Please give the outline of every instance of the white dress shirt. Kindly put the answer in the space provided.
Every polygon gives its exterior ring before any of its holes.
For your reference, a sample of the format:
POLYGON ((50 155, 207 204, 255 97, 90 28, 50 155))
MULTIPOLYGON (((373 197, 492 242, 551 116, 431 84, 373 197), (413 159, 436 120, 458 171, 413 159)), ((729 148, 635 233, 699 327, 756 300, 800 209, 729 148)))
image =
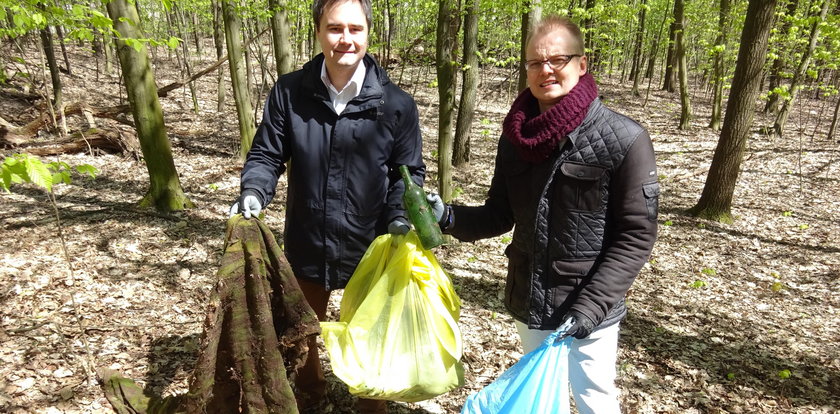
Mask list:
POLYGON ((362 60, 360 61, 354 73, 348 82, 341 91, 338 91, 331 82, 327 74, 325 64, 322 64, 321 73, 321 79, 327 88, 329 94, 334 108, 337 114, 341 114, 349 102, 360 94, 361 89, 366 73, 366 68, 362 60))

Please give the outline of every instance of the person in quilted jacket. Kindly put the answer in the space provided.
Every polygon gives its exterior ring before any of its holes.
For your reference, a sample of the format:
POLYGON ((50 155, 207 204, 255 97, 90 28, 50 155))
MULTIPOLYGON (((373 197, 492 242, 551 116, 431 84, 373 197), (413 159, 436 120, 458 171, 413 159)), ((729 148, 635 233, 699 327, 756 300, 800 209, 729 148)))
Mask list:
POLYGON ((606 107, 599 98, 595 78, 588 72, 581 31, 577 25, 563 17, 547 16, 536 25, 527 42, 525 66, 529 86, 517 97, 505 119, 495 161, 494 173, 486 200, 481 206, 445 205, 437 195, 428 196, 443 231, 465 242, 501 235, 513 229, 512 242, 505 248, 508 264, 504 303, 514 320, 526 353, 536 348, 550 334, 559 328, 572 337, 569 366, 570 389, 580 413, 621 413, 615 381, 619 325, 626 313, 625 295, 649 257, 656 237, 659 187, 652 142, 646 130, 636 122, 606 107))

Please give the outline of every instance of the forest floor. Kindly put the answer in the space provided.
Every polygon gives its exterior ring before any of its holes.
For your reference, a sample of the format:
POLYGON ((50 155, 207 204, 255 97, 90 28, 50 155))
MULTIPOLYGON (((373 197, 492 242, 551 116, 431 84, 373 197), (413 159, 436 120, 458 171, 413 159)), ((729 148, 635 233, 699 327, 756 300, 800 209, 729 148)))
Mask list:
MULTIPOLYGON (((760 133, 773 119, 757 114, 733 200, 734 224, 725 225, 693 218, 683 213, 699 200, 719 134, 708 129, 709 99, 702 92, 693 97, 695 117, 689 130, 679 131, 679 95, 652 89, 648 101, 631 95, 629 86, 596 73, 606 104, 638 120, 650 131, 657 155, 661 185, 659 237, 651 258, 628 296, 629 315, 621 326, 618 384, 626 413, 840 413, 840 162, 840 144, 825 140, 830 112, 825 101, 809 100, 793 112, 784 139, 760 133)), ((217 83, 213 74, 197 81, 199 114, 193 113, 188 87, 161 99, 181 185, 197 208, 166 216, 135 207, 149 186, 145 165, 133 157, 93 152, 49 157, 72 165, 91 164, 101 171, 95 179, 74 175, 72 184, 55 187, 62 231, 74 270, 70 272, 60 245, 57 223, 46 193, 30 185, 17 185, 0 197, 4 242, 0 244, 0 413, 110 413, 110 405, 84 366, 115 369, 157 394, 182 393, 198 352, 198 342, 222 251, 228 207, 238 194, 240 162, 237 157, 238 128, 230 91, 223 112, 217 112, 217 83)), ((472 243, 451 242, 435 252, 463 300, 460 323, 465 345, 465 386, 422 403, 389 403, 392 413, 457 413, 468 395, 481 389, 522 356, 518 336, 501 302, 506 262, 503 251, 509 235, 472 243)), ((487 71, 482 77, 472 137, 471 165, 454 171, 458 204, 478 204, 486 193, 502 120, 513 97, 504 74, 487 71)), ((109 107, 125 102, 116 77, 99 73, 100 65, 87 51, 71 49, 72 76, 64 75, 65 100, 109 107)), ((436 188, 437 92, 430 86, 432 67, 390 70, 391 77, 416 97, 421 116, 429 188, 436 188)), ((29 102, 2 95, 0 113, 8 121, 21 126, 40 114, 29 102)), ((332 413, 352 413, 352 397, 336 377, 329 375, 332 413)), ((160 52, 155 73, 159 87, 179 79, 175 60, 160 52)), ((281 179, 278 199, 268 209, 265 222, 280 236, 283 228, 282 203, 286 179, 281 179)), ((107 119, 96 119, 131 134, 132 130, 107 119)), ((335 318, 340 292, 333 295, 331 315, 335 318)), ((71 131, 84 121, 73 117, 68 122, 71 131)), ((41 133, 36 140, 46 142, 55 136, 41 133)), ((11 84, 22 87, 24 80, 18 75, 11 84)), ((36 83, 41 72, 30 67, 36 83)), ((209 66, 208 58, 193 67, 209 66)), ((26 58, 37 63, 37 53, 26 58)), ((16 149, 3 149, 5 157, 16 149)))

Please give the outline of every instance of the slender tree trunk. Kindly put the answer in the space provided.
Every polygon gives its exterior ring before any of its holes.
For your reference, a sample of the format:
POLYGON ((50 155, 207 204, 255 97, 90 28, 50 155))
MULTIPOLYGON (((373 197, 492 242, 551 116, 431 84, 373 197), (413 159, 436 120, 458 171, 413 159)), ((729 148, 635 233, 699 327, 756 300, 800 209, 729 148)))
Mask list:
POLYGON ((256 129, 254 117, 251 111, 252 107, 245 65, 243 61, 242 30, 240 19, 235 10, 235 4, 230 0, 221 0, 222 9, 224 18, 227 48, 232 87, 236 104, 241 142, 240 153, 240 158, 244 160, 251 146, 256 129))
MULTIPOLYGON (((768 75, 769 80, 768 91, 770 92, 764 108, 764 112, 770 114, 775 113, 779 110, 780 94, 774 91, 782 85, 782 73, 785 69, 788 56, 784 47, 780 47, 778 55, 773 62, 772 67, 768 75)), ((786 35, 790 32, 793 26, 793 17, 796 13, 798 6, 798 0, 788 0, 785 17, 782 15, 783 23, 779 33, 786 35)))
MULTIPOLYGON (((104 73, 110 76, 113 72, 113 52, 114 38, 111 34, 102 33, 103 50, 104 54, 105 66, 104 73)), ((105 3, 106 0, 101 3, 103 10, 104 8, 107 15, 107 9, 105 3)))
MULTIPOLYGON (((221 5, 219 0, 213 0, 211 6, 213 9, 213 37, 217 60, 225 56, 225 40, 223 16, 221 5)), ((217 77, 217 112, 223 112, 225 104, 226 89, 224 86, 224 66, 219 66, 217 77)))
POLYGON ((199 24, 199 18, 197 12, 194 11, 190 13, 190 17, 192 25, 192 31, 195 47, 197 57, 202 57, 203 52, 201 44, 200 34, 201 32, 199 24))
POLYGON ((386 62, 390 67, 393 57, 393 42, 396 29, 396 13, 390 0, 386 0, 385 3, 386 22, 387 26, 386 35, 385 50, 386 62))
POLYGON ((821 25, 825 22, 830 2, 829 0, 823 0, 823 2, 818 19, 813 20, 810 31, 808 48, 804 51, 790 85, 790 96, 784 102, 781 109, 778 113, 774 123, 773 129, 777 136, 782 136, 791 108, 795 102, 799 91, 800 91, 805 81, 806 73, 816 48, 820 32, 821 25))
POLYGON ((662 90, 673 92, 675 91, 676 78, 674 69, 677 64, 675 51, 676 45, 676 29, 677 25, 676 20, 676 0, 674 1, 674 21, 670 24, 669 33, 668 50, 665 64, 667 65, 663 79, 663 85, 662 90))
MULTIPOLYGON (((666 7, 663 13, 663 18, 658 30, 657 33, 656 39, 653 45, 653 51, 651 54, 651 58, 649 61, 645 76, 646 78, 651 79, 654 77, 656 62, 659 56, 659 47, 661 43, 661 38, 662 32, 667 21, 670 15, 670 8, 666 7)), ((648 90, 648 94, 650 87, 650 83, 649 81, 648 90)))
POLYGON ((479 0, 467 0, 465 4, 463 61, 462 73, 463 79, 461 96, 458 113, 454 143, 453 166, 458 167, 470 162, 470 134, 473 118, 478 81, 478 57, 477 52, 479 0))
POLYGON ((526 4, 527 10, 522 15, 521 23, 520 54, 517 88, 517 92, 524 90, 527 85, 527 74, 525 68, 526 51, 527 45, 527 40, 533 26, 541 19, 542 9, 540 4, 541 0, 526 0, 526 4))
POLYGON ((634 96, 640 96, 639 87, 641 67, 641 60, 643 44, 647 5, 647 0, 642 0, 639 12, 639 25, 636 33, 631 73, 630 78, 633 82, 633 86, 631 91, 634 96))
POLYGON ((587 12, 587 17, 583 23, 584 32, 585 52, 588 58, 587 61, 588 65, 591 70, 595 71, 600 62, 599 61, 599 54, 597 50, 595 50, 594 36, 595 30, 594 31, 595 22, 592 16, 592 12, 596 6, 596 0, 586 0, 585 4, 585 8, 587 12))
POLYGON ((51 78, 53 93, 54 106, 60 110, 62 104, 63 98, 62 83, 60 77, 60 73, 56 59, 52 36, 48 27, 40 30, 40 35, 51 78))
POLYGON ((675 58, 678 64, 681 105, 681 114, 679 126, 679 130, 684 130, 689 128, 692 114, 689 90, 688 89, 688 78, 686 57, 684 32, 685 28, 684 5, 684 0, 675 0, 674 14, 676 26, 675 39, 676 46, 675 49, 675 58))
MULTIPOLYGON (((175 14, 177 21, 178 30, 180 38, 183 39, 181 45, 183 52, 184 67, 188 77, 192 77, 192 71, 190 59, 190 53, 186 39, 185 29, 187 25, 183 10, 176 5, 178 4, 173 2, 172 9, 175 14)), ((194 81, 188 83, 193 105, 193 112, 198 115, 199 109, 197 94, 194 81)))
POLYGON ((755 108, 755 100, 759 92, 761 77, 767 51, 769 33, 772 26, 776 0, 749 0, 745 23, 741 38, 739 52, 733 80, 732 89, 729 97, 723 126, 704 188, 698 203, 689 210, 689 214, 723 222, 732 222, 731 209, 732 201, 749 132, 753 123, 755 108))
POLYGON ((729 25, 728 20, 730 9, 730 0, 720 0, 719 21, 718 28, 719 32, 715 42, 714 61, 714 67, 713 92, 711 117, 709 127, 714 130, 720 130, 722 115, 723 87, 725 80, 725 70, 724 65, 726 45, 728 41, 728 35, 729 25))
MULTIPOLYGON (((160 104, 158 100, 153 71, 149 62, 146 47, 141 46, 139 51, 119 39, 118 44, 118 53, 141 148, 150 178, 150 189, 139 204, 149 208, 153 206, 159 211, 166 212, 195 207, 183 192, 175 166, 160 104)), ((114 23, 114 28, 125 38, 142 38, 139 28, 139 18, 135 7, 126 0, 111 0, 106 4, 109 14, 114 23)))
POLYGON ((452 193, 451 188, 452 173, 451 169, 453 149, 452 121, 455 103, 455 90, 457 81, 456 60, 456 47, 460 21, 458 8, 456 0, 439 0, 437 36, 436 43, 436 62, 438 83, 439 103, 438 152, 438 191, 445 202, 450 202, 452 193))
POLYGON ((834 112, 831 124, 826 138, 830 141, 834 139, 837 130, 838 122, 838 117, 840 117, 840 97, 839 95, 835 105, 834 112))
POLYGON ((294 63, 292 55, 292 51, 291 32, 286 12, 287 4, 285 0, 269 0, 269 7, 272 12, 271 17, 272 38, 274 44, 273 48, 278 79, 282 75, 291 72, 294 68, 294 63))
POLYGON ((72 75, 72 72, 65 43, 64 40, 64 36, 62 28, 59 24, 55 26, 56 31, 56 35, 58 39, 66 69, 68 75, 72 75))

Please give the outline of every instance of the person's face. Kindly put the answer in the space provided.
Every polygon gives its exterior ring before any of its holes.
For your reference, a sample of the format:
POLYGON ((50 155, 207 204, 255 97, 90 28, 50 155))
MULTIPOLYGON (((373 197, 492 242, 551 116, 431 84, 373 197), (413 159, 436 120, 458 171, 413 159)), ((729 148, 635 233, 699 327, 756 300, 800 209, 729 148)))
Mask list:
POLYGON ((526 49, 526 64, 528 87, 539 103, 541 113, 546 111, 568 94, 586 72, 587 68, 585 56, 573 56, 564 64, 567 58, 577 53, 569 33, 565 28, 559 28, 548 32, 536 35, 531 40, 526 49))
POLYGON ((317 35, 318 40, 325 57, 328 70, 354 70, 365 54, 368 43, 368 24, 361 3, 353 0, 348 0, 336 4, 332 7, 324 11, 320 19, 317 35))

